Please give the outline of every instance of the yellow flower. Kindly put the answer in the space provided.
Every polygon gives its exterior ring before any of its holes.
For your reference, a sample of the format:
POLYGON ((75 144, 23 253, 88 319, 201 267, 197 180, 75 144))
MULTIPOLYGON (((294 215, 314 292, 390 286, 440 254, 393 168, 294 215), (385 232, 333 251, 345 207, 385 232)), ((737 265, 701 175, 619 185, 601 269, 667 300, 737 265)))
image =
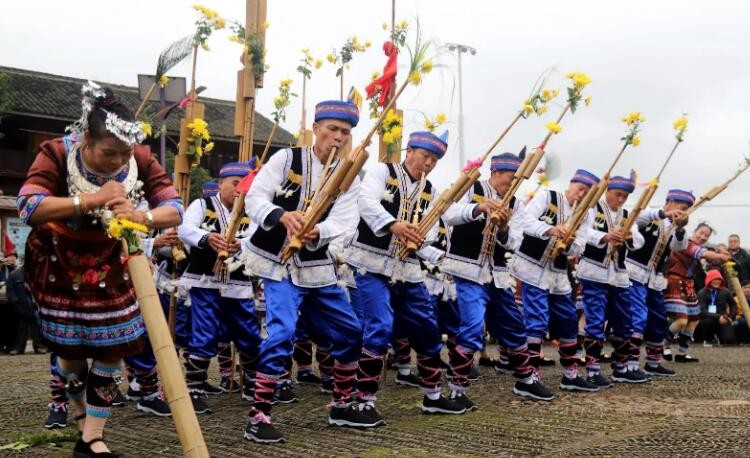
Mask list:
POLYGON ((149 123, 143 122, 141 126, 142 128, 143 133, 148 137, 152 136, 152 127, 149 123))
POLYGON ((205 43, 201 44, 201 47, 206 51, 210 51, 210 50, 209 46, 205 43))
POLYGON ((673 125, 674 129, 680 132, 684 132, 685 131, 687 127, 688 119, 684 116, 677 119, 673 122, 673 125))
POLYGON ((388 24, 385 22, 383 22, 382 25, 382 30, 387 30, 388 28, 388 24))
POLYGON ((574 87, 579 90, 586 86, 592 81, 589 76, 582 72, 572 72, 565 75, 567 78, 571 79, 574 84, 574 87))
POLYGON ((631 145, 634 147, 638 147, 636 146, 640 145, 641 140, 640 140, 639 136, 636 135, 635 137, 634 135, 631 141, 631 145))
POLYGON ((148 233, 148 228, 145 226, 123 218, 118 217, 111 220, 108 225, 107 231, 110 236, 114 238, 121 238, 123 231, 127 230, 132 231, 136 231, 144 233, 148 233))
POLYGON ((377 79, 380 75, 381 74, 377 71, 374 71, 371 75, 371 80, 373 80, 377 79))
POLYGON ((447 119, 446 114, 444 113, 438 113, 435 119, 436 123, 441 124, 445 123, 447 119))
POLYGON ((335 62, 336 58, 336 57, 334 54, 330 53, 326 56, 326 58, 328 62, 333 64, 335 62))
POLYGON ((551 132, 554 134, 558 134, 561 130, 561 126, 558 124, 554 122, 548 122, 545 127, 551 132))
POLYGON ((547 106, 541 106, 536 110, 536 114, 539 116, 540 116, 547 112, 548 108, 547 106))
POLYGON ((432 60, 431 59, 427 59, 422 65, 421 69, 422 73, 426 74, 430 72, 432 70, 433 66, 432 60))
POLYGON ((159 78, 158 83, 161 87, 163 87, 167 86, 170 80, 168 76, 164 75, 163 75, 159 78))
POLYGON ((213 24, 215 29, 218 30, 223 29, 225 26, 225 21, 223 18, 219 17, 218 17, 214 20, 213 24))
POLYGON ((622 120, 624 122, 629 126, 637 122, 640 123, 645 121, 645 117, 639 112, 631 112, 631 113, 623 117, 622 120))
POLYGON ((402 134, 402 128, 399 126, 394 126, 390 131, 390 132, 394 139, 398 139, 401 138, 402 134))
POLYGON ((525 114, 529 114, 534 111, 534 107, 533 106, 529 104, 525 104, 523 108, 523 110, 525 114))
POLYGON ((300 135, 299 133, 294 133, 293 136, 294 139, 299 139, 300 135))
POLYGON ((292 84, 293 80, 291 79, 284 79, 286 80, 281 80, 280 83, 281 86, 288 87, 292 84))
POLYGON ((415 70, 415 71, 411 72, 408 77, 408 81, 414 85, 419 85, 421 82, 421 75, 419 71, 415 70))
POLYGON ((542 98, 546 101, 548 101, 552 99, 552 91, 548 89, 544 89, 542 92, 542 98))
POLYGON ((400 29, 404 30, 408 28, 408 21, 404 20, 400 22, 397 27, 400 29))
POLYGON ((433 130, 433 125, 432 121, 428 118, 425 118, 424 124, 425 128, 426 128, 431 131, 433 130))
POLYGON ((382 137, 382 141, 386 144, 390 144, 394 143, 394 138, 392 133, 390 132, 385 132, 382 137))
POLYGON ((592 98, 593 97, 590 96, 586 97, 584 101, 586 106, 589 106, 591 102, 592 98))
POLYGON ((210 142, 206 144, 204 150, 206 153, 210 153, 214 148, 215 145, 214 142, 210 142))
POLYGON ((552 93, 552 97, 555 98, 559 93, 559 89, 554 89, 552 93))
POLYGON ((316 59, 315 62, 315 68, 318 69, 322 66, 323 63, 321 59, 316 59))
POLYGON ((540 174, 538 178, 538 184, 542 186, 548 186, 550 182, 548 178, 544 174, 540 174))
POLYGON ((266 20, 263 24, 263 28, 264 30, 269 28, 270 26, 270 24, 268 20, 266 20))
POLYGON ((371 47, 372 43, 370 40, 367 40, 364 44, 365 48, 367 48, 371 47))

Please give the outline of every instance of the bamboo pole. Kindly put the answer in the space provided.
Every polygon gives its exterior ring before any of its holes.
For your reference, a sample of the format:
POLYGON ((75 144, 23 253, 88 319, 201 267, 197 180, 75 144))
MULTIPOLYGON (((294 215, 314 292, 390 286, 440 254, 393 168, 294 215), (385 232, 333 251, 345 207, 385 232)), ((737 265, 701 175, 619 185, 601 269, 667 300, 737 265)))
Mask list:
POLYGON ((127 257, 127 265, 139 305, 142 314, 157 363, 157 370, 168 402, 171 410, 176 429, 185 457, 198 458, 209 457, 209 453, 190 399, 175 347, 169 332, 151 273, 149 262, 145 256, 140 254, 127 257))
POLYGON ((725 266, 725 270, 726 276, 729 280, 728 282, 737 299, 737 302, 740 306, 748 327, 750 330, 750 307, 742 289, 739 279, 736 275, 736 272, 732 272, 730 269, 725 266))
POLYGON ((155 80, 151 85, 148 90, 146 94, 135 113, 135 119, 138 119, 142 113, 149 99, 157 87, 159 83, 155 80))

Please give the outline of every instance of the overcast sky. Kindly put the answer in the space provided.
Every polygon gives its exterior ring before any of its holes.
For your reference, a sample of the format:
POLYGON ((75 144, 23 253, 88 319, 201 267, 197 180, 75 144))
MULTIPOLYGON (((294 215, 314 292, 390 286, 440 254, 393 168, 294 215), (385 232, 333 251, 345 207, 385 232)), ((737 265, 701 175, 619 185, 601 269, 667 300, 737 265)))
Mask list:
MULTIPOLYGON (((552 187, 563 187, 574 170, 580 166, 601 175, 618 150, 624 127, 619 118, 633 110, 645 114, 641 146, 628 152, 614 172, 625 175, 634 166, 643 182, 653 178, 673 143, 672 121, 685 111, 691 117, 686 139, 665 173, 654 203, 661 202, 668 188, 682 187, 700 194, 731 175, 750 148, 750 84, 747 51, 750 40, 747 21, 750 5, 742 1, 631 0, 626 2, 578 1, 497 1, 397 0, 397 20, 420 20, 425 37, 442 42, 458 42, 477 48, 476 56, 463 56, 463 82, 466 156, 478 157, 515 114, 537 77, 550 66, 559 69, 548 86, 565 89, 564 73, 576 70, 587 72, 594 81, 585 91, 593 97, 592 105, 563 120, 563 132, 554 138, 547 150, 560 157, 560 172, 552 187)), ((0 20, 0 65, 136 86, 138 73, 153 73, 159 52, 171 42, 192 32, 195 15, 191 1, 172 0, 123 2, 37 0, 5 3, 0 20)), ((380 25, 390 19, 390 0, 351 1, 335 0, 307 1, 269 0, 267 41, 269 69, 265 87, 258 92, 258 111, 269 114, 280 78, 293 78, 293 90, 301 90, 301 77, 295 70, 305 46, 321 59, 353 34, 374 44, 366 53, 356 55, 346 76, 345 87, 353 85, 363 92, 373 70, 382 71, 385 58, 379 49, 387 37, 380 25)), ((422 87, 408 88, 398 105, 406 111, 406 132, 423 129, 421 112, 432 116, 443 111, 449 116, 450 150, 430 177, 440 189, 448 185, 458 173, 458 127, 457 62, 454 54, 444 51, 435 61, 444 66, 427 76, 422 87)), ((234 100, 239 46, 227 40, 227 31, 219 31, 208 41, 212 51, 198 53, 198 83, 207 86, 207 96, 234 100)), ((714 241, 724 241, 731 232, 741 233, 744 245, 750 244, 748 188, 750 172, 693 219, 711 221, 719 231, 714 241)), ((516 152, 523 144, 536 145, 545 134, 544 126, 561 108, 552 106, 547 116, 521 122, 497 149, 516 152)), ((326 63, 309 81, 309 113, 317 100, 339 97, 334 67, 326 63)), ((243 0, 207 0, 202 3, 228 18, 244 18, 243 0)), ((290 108, 285 128, 297 132, 302 106, 297 99, 290 108)), ((169 72, 176 76, 190 76, 187 61, 169 72)), ((355 142, 366 134, 367 121, 355 130, 355 142)))

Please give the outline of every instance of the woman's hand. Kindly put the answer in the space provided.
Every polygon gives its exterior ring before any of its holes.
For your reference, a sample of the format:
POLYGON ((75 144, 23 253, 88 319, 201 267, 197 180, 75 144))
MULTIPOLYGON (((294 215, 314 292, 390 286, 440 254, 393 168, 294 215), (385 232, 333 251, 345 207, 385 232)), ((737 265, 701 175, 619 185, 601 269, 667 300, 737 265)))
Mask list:
POLYGON ((127 194, 124 185, 121 183, 111 180, 106 183, 96 192, 87 196, 86 198, 86 202, 88 209, 97 208, 107 206, 111 208, 110 202, 120 199, 127 199, 127 194))

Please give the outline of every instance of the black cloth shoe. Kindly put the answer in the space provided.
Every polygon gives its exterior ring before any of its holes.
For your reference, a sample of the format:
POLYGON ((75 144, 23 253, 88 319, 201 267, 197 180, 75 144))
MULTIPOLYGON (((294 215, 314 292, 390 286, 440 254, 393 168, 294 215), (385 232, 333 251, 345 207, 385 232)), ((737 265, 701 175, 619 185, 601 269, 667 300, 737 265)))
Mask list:
POLYGON ((520 381, 516 382, 513 388, 513 393, 519 396, 542 401, 552 401, 554 398, 554 394, 545 386, 535 378, 532 383, 524 383, 520 381))
POLYGON ((385 423, 382 418, 377 418, 370 412, 366 413, 358 408, 354 403, 344 406, 333 406, 329 413, 328 424, 332 426, 343 426, 357 428, 369 428, 379 426, 385 423))
POLYGON ((590 375, 587 379, 588 382, 597 386, 601 389, 602 388, 609 388, 613 386, 612 381, 605 376, 601 373, 598 373, 592 376, 590 375))
MULTIPOLYGON (((221 393, 234 393, 239 392, 240 388, 238 382, 230 377, 222 377, 219 384, 219 389, 221 393)), ((209 394, 221 394, 219 393, 210 393, 206 392, 209 394)), ((209 387, 213 388, 210 384, 209 387)))
POLYGON ((692 356, 688 354, 678 354, 674 356, 674 360, 675 362, 684 363, 698 363, 699 359, 692 356))
POLYGON ((196 414, 202 414, 211 413, 211 411, 207 404, 205 400, 206 396, 204 393, 192 392, 191 391, 190 395, 194 410, 196 414))
POLYGON ((320 388, 320 392, 324 394, 332 394, 334 390, 334 379, 332 378, 328 378, 326 379, 322 379, 321 381, 320 388))
POLYGON ((295 403, 299 401, 299 399, 292 389, 291 384, 285 383, 276 389, 271 405, 278 403, 285 404, 295 403))
POLYGON ((480 357, 478 361, 478 365, 480 366, 487 367, 493 367, 498 364, 499 364, 499 360, 494 360, 488 357, 480 357))
POLYGON ((619 383, 629 383, 634 384, 645 383, 649 381, 648 377, 645 374, 633 371, 623 370, 625 371, 613 371, 611 378, 612 381, 619 383))
POLYGON ((115 397, 111 405, 113 406, 122 407, 126 405, 127 403, 127 399, 118 389, 115 397))
POLYGON ((307 385, 321 385, 321 378, 319 377, 310 370, 306 370, 304 371, 298 371, 297 374, 296 380, 298 384, 307 385))
POLYGON ((151 399, 143 399, 138 402, 136 406, 136 409, 143 412, 152 414, 161 417, 167 417, 171 416, 171 410, 168 404, 162 399, 158 396, 156 396, 151 399))
POLYGON ((599 391, 599 386, 592 383, 583 378, 579 374, 575 378, 571 379, 563 376, 559 387, 562 390, 572 391, 593 392, 599 391))
POLYGON ((464 393, 460 393, 456 392, 457 393, 452 393, 449 399, 455 403, 465 408, 467 412, 477 410, 478 406, 464 393))
POLYGON ((139 390, 134 390, 129 384, 125 397, 128 401, 139 401, 141 398, 141 391, 139 390))
POLYGON ((395 383, 398 385, 413 387, 418 388, 420 386, 418 377, 411 372, 407 375, 403 375, 399 372, 397 372, 395 378, 395 383))
POLYGON ((663 358, 668 361, 672 361, 673 359, 673 355, 670 348, 665 348, 662 353, 663 358))
POLYGON ((225 392, 219 387, 215 386, 211 384, 207 381, 204 381, 200 386, 200 390, 206 394, 211 395, 219 395, 225 392))
POLYGON ((80 437, 74 448, 73 453, 73 457, 76 458, 97 457, 100 458, 119 458, 120 455, 112 452, 103 452, 97 453, 91 450, 91 445, 97 442, 103 442, 102 438, 95 438, 88 442, 83 441, 80 437))
POLYGON ((465 407, 441 395, 438 399, 432 400, 425 395, 422 402, 421 411, 427 414, 463 414, 467 411, 465 407))
POLYGON ((494 367, 495 372, 502 374, 509 373, 513 373, 513 369, 511 367, 509 362, 497 361, 494 367))
POLYGON ((654 365, 649 365, 647 364, 644 369, 645 373, 651 376, 655 376, 674 377, 676 374, 676 372, 670 369, 664 367, 660 364, 654 365))
POLYGON ((358 401, 358 408, 362 414, 370 418, 377 423, 375 426, 385 426, 386 424, 384 418, 375 407, 374 402, 370 401, 358 401))
POLYGON ((44 424, 44 428, 48 429, 52 429, 65 428, 67 425, 67 406, 63 404, 57 405, 50 403, 48 407, 48 416, 44 424))
POLYGON ((474 382, 478 381, 480 379, 481 375, 479 371, 475 365, 472 365, 468 377, 467 375, 467 380, 474 382))
POLYGON ((638 369, 632 370, 632 371, 640 377, 646 378, 649 381, 651 381, 651 376, 639 368, 638 369))
POLYGON ((273 443, 282 443, 287 441, 282 434, 273 425, 267 417, 263 416, 267 420, 254 422, 254 417, 249 420, 244 433, 244 439, 264 444, 273 443))
POLYGON ((545 357, 540 359, 540 366, 555 366, 556 364, 555 360, 548 358, 545 357))

